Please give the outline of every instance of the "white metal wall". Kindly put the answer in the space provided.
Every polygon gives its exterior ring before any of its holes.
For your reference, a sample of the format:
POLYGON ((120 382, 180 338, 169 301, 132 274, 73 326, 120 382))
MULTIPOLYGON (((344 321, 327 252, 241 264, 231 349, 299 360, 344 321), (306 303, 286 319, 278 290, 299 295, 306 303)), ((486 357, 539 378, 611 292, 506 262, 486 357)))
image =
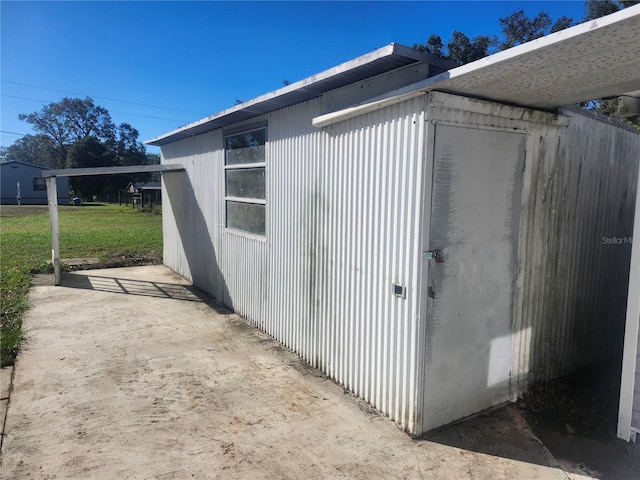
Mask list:
POLYGON ((425 133, 424 96, 326 127, 323 181, 324 200, 320 218, 323 229, 320 235, 317 272, 319 340, 319 368, 409 431, 414 431, 420 412, 416 411, 417 380, 421 354, 419 309, 421 233, 418 228, 420 224, 425 133), (394 282, 406 288, 406 299, 394 296, 391 289, 394 282))
POLYGON ((606 243, 606 239, 632 236, 634 204, 640 149, 640 137, 634 132, 600 116, 561 109, 561 114, 569 117, 569 127, 557 129, 540 125, 529 136, 520 232, 518 284, 515 328, 516 335, 514 374, 518 382, 514 393, 522 392, 530 383, 550 380, 582 366, 621 356, 624 324, 624 313, 630 258, 630 245, 606 243))
POLYGON ((164 263, 199 287, 211 293, 217 301, 223 303, 225 290, 223 277, 221 271, 219 224, 223 221, 221 217, 224 205, 220 205, 219 191, 224 186, 223 177, 222 136, 220 130, 204 134, 162 147, 162 163, 185 164, 186 172, 163 174, 163 223, 164 263))
POLYGON ((314 282, 316 225, 313 211, 315 207, 314 192, 320 162, 318 153, 322 147, 319 130, 311 126, 311 118, 319 113, 320 101, 314 100, 234 125, 234 129, 267 121, 267 238, 248 235, 225 228, 223 133, 221 129, 162 147, 163 163, 185 163, 187 175, 165 175, 166 205, 163 212, 164 232, 164 263, 213 295, 215 300, 229 307, 310 361, 314 358, 315 337, 308 335, 312 318, 311 301, 314 282))
POLYGON ((271 113, 246 124, 267 120, 267 239, 250 236, 224 229, 224 192, 222 134, 219 130, 162 147, 163 162, 186 164, 186 175, 165 175, 164 226, 164 263, 212 294, 216 300, 235 310, 298 354, 410 431, 414 430, 418 357, 419 232, 420 196, 424 135, 424 99, 416 99, 322 130, 312 127, 311 118, 320 114, 321 100, 310 101, 271 113), (407 287, 407 299, 391 295, 394 281, 407 287))
POLYGON ((164 263, 249 320, 412 433, 421 430, 422 373, 426 345, 424 327, 424 263, 421 259, 422 241, 429 216, 423 209, 430 168, 424 161, 427 142, 426 119, 527 132, 527 151, 520 227, 513 360, 516 394, 533 381, 545 380, 606 356, 621 332, 611 329, 609 319, 617 319, 616 288, 625 293, 620 267, 628 261, 628 252, 602 246, 603 235, 629 235, 638 159, 637 134, 567 110, 560 116, 440 94, 412 98, 317 130, 310 121, 322 112, 320 99, 279 110, 244 124, 267 121, 267 239, 232 232, 224 227, 224 175, 223 132, 218 130, 162 147, 164 163, 184 163, 187 174, 164 174, 164 263), (406 287, 406 299, 392 295, 393 283, 406 287))
POLYGON ((312 364, 317 365, 317 341, 314 306, 318 219, 318 212, 323 200, 319 179, 322 166, 322 132, 311 125, 311 119, 320 112, 321 100, 317 99, 274 112, 268 116, 267 201, 267 239, 269 250, 265 306, 268 308, 257 323, 260 327, 312 364))

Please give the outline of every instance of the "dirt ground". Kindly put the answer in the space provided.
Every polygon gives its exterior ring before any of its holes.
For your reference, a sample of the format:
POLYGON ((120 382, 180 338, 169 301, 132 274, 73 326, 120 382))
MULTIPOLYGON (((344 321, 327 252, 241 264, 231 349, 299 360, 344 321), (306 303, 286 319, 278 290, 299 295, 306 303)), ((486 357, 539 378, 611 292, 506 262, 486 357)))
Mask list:
MULTIPOLYGON (((53 287, 48 276, 39 277, 29 296, 33 306, 24 321, 28 340, 16 363, 2 450, 2 479, 105 479, 312 478, 561 479, 612 478, 609 473, 592 469, 578 450, 559 459, 544 445, 517 407, 509 406, 413 440, 384 417, 309 366, 285 348, 232 313, 211 304, 205 296, 187 286, 184 280, 162 266, 139 267, 83 271, 64 274, 62 287, 53 287)), ((621 443, 615 450, 623 455, 619 478, 640 478, 637 453, 621 443)))

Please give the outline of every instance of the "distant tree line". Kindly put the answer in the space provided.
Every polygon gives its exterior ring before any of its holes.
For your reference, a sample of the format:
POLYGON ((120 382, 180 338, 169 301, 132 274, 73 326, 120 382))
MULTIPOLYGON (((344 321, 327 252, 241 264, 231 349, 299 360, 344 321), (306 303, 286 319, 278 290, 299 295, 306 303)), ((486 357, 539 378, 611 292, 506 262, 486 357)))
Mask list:
MULTIPOLYGON (((160 156, 147 153, 143 144, 138 140, 139 132, 128 123, 114 124, 108 111, 104 108, 96 105, 92 99, 88 97, 84 99, 76 98, 64 98, 59 102, 50 103, 37 112, 19 115, 19 119, 29 123, 37 133, 23 136, 8 147, 2 147, 0 154, 2 161, 15 160, 42 166, 52 169, 158 164, 160 156)), ((149 181, 152 175, 148 173, 129 175, 70 177, 70 187, 74 195, 89 200, 95 195, 111 192, 124 188, 130 182, 149 181)))

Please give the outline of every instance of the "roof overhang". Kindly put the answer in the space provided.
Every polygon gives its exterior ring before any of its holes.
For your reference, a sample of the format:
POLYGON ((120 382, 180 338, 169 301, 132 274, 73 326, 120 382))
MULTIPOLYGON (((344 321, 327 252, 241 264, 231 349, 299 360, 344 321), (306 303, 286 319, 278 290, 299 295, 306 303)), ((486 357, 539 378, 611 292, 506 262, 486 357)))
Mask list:
POLYGON ((221 112, 144 142, 148 145, 160 146, 207 132, 228 125, 258 116, 291 105, 318 97, 326 92, 415 63, 425 63, 433 67, 436 74, 456 66, 453 62, 420 52, 412 48, 393 43, 325 71, 235 106, 221 112))
MULTIPOLYGON (((550 109, 596 99, 623 95, 640 89, 640 4, 607 16, 581 24, 444 72, 359 104, 372 104, 386 98, 403 96, 409 93, 434 90, 530 108, 550 109)), ((416 62, 427 62, 443 69, 449 67, 440 59, 397 44, 392 44, 331 69, 145 142, 150 145, 160 146, 244 120, 318 96, 326 92, 416 62)), ((335 112, 325 115, 332 118, 340 113, 335 112)))
POLYGON ((162 165, 156 164, 154 165, 138 165, 110 167, 78 168, 42 170, 42 177, 60 177, 83 176, 105 175, 124 174, 139 173, 156 172, 165 173, 181 171, 185 170, 184 165, 176 164, 164 164, 162 165))
POLYGON ((607 16, 578 25, 462 66, 431 78, 425 83, 431 89, 510 104, 543 109, 549 109, 591 100, 616 96, 640 89, 640 4, 607 16))

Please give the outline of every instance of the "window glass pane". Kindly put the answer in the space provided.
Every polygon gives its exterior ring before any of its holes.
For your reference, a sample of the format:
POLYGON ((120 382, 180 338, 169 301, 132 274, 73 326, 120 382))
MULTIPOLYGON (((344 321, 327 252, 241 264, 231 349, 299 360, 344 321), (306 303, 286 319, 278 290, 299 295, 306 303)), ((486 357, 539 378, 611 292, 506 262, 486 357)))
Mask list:
POLYGON ((246 163, 261 163, 265 161, 266 128, 225 137, 225 164, 230 165, 246 163))
POLYGON ((265 235, 265 205, 243 203, 228 201, 226 203, 227 227, 236 229, 259 235, 265 235))
POLYGON ((256 168, 232 170, 226 170, 226 196, 241 197, 259 199, 265 199, 265 167, 260 168, 256 168))

